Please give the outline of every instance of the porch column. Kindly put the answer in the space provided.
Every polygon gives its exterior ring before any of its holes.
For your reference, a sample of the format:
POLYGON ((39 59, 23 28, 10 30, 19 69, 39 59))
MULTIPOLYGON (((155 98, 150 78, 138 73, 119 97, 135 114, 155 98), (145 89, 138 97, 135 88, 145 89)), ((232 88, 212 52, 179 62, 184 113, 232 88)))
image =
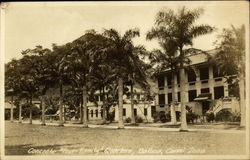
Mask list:
POLYGON ((201 92, 201 85, 200 76, 200 72, 198 68, 195 68, 196 80, 196 85, 195 83, 196 87, 197 94, 198 96, 201 92))
POLYGON ((211 66, 209 66, 209 90, 212 95, 212 97, 210 98, 214 99, 214 82, 213 71, 213 67, 211 66))

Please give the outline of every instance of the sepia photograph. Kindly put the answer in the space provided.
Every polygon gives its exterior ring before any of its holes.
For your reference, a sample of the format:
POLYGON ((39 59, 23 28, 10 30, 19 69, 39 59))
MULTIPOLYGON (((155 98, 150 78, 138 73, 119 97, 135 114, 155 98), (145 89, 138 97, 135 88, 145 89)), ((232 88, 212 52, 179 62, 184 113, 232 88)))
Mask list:
POLYGON ((200 159, 212 160, 231 159, 249 160, 249 1, 102 1, 86 1, 83 2, 1 2, 1 55, 0 80, 1 84, 0 109, 0 148, 1 159, 5 160, 20 159, 28 160, 39 159, 71 159, 200 159))

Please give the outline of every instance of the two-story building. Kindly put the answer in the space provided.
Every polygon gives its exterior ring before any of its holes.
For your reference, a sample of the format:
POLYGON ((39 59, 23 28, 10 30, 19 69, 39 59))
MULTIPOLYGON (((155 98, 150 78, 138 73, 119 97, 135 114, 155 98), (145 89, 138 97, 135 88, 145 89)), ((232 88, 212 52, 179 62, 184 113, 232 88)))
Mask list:
MULTIPOLYGON (((212 50, 205 52, 195 50, 187 56, 191 61, 191 62, 185 71, 185 90, 186 96, 184 101, 186 105, 192 108, 192 111, 199 115, 202 115, 208 111, 208 110, 214 112, 216 115, 221 109, 226 108, 234 112, 239 112, 239 103, 237 99, 233 97, 229 86, 224 77, 223 78, 215 64, 209 62, 208 59, 209 56, 213 56, 216 54, 216 50, 212 50)), ((170 70, 166 70, 166 71, 159 74, 157 82, 158 86, 158 93, 156 97, 156 110, 166 112, 170 111, 170 107, 172 100, 172 91, 173 87, 171 82, 172 80, 172 75, 170 70)), ((175 70, 175 76, 176 76, 174 84, 176 85, 175 94, 176 100, 175 105, 175 109, 179 115, 180 109, 180 103, 181 99, 180 92, 180 79, 179 72, 175 70)))

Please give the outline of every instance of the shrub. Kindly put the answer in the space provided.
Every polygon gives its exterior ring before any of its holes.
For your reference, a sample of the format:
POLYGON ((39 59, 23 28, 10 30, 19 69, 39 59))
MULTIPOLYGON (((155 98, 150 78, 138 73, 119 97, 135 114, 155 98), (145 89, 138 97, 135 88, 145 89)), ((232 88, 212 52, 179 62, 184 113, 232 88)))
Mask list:
POLYGON ((107 114, 107 116, 106 120, 111 122, 114 121, 115 116, 115 112, 114 111, 112 112, 107 114))
POLYGON ((215 119, 216 121, 220 121, 227 122, 232 120, 232 113, 228 110, 224 109, 220 111, 216 114, 215 119))
POLYGON ((208 112, 210 113, 206 113, 205 115, 208 122, 211 122, 215 120, 215 116, 213 112, 208 112))
POLYGON ((129 117, 128 116, 125 120, 126 123, 130 123, 131 122, 131 118, 129 117))
POLYGON ((161 121, 163 123, 170 121, 171 121, 171 117, 170 113, 167 113, 167 114, 163 111, 159 112, 155 112, 153 115, 154 121, 155 122, 161 121))
POLYGON ((160 120, 159 117, 159 112, 155 112, 153 115, 153 119, 155 119, 152 121, 157 122, 160 120))
POLYGON ((167 120, 165 112, 161 111, 163 112, 159 112, 159 118, 162 123, 168 122, 167 121, 167 120))
POLYGON ((167 122, 170 122, 171 120, 171 115, 169 111, 167 114, 166 112, 166 118, 167 122))
POLYGON ((135 118, 135 122, 138 123, 142 123, 143 121, 143 119, 141 117, 137 116, 135 118))
POLYGON ((190 123, 190 122, 194 123, 194 119, 195 121, 198 117, 198 115, 192 112, 188 112, 187 115, 187 122, 190 123))
POLYGON ((241 117, 240 113, 232 113, 231 121, 232 120, 234 122, 240 122, 241 118, 241 117))

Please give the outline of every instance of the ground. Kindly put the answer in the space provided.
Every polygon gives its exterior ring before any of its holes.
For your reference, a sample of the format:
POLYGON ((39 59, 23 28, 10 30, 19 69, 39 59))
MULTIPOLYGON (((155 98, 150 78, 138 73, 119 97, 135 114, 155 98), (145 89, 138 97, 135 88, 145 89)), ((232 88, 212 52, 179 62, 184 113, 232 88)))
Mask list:
POLYGON ((152 127, 147 129, 135 127, 131 127, 124 129, 117 129, 113 127, 107 128, 103 127, 95 128, 84 128, 77 126, 69 126, 61 127, 48 125, 44 126, 37 124, 29 125, 31 124, 24 124, 5 122, 5 151, 6 155, 51 154, 89 155, 98 154, 107 154, 111 155, 120 154, 162 154, 166 155, 177 154, 198 154, 215 155, 245 154, 245 130, 224 130, 219 131, 209 130, 191 130, 188 132, 178 132, 178 130, 152 127))

